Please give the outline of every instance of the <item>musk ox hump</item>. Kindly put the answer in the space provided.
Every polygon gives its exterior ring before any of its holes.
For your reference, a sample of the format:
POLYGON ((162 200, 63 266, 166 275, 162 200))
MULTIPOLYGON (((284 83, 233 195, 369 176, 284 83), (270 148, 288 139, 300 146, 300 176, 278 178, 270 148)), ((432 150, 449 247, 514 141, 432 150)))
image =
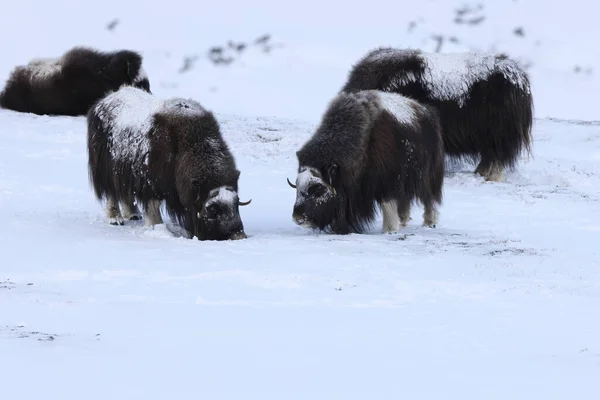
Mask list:
POLYGON ((493 73, 499 73, 511 84, 530 94, 530 86, 527 75, 517 62, 503 55, 488 53, 458 52, 452 53, 430 53, 411 50, 395 49, 380 49, 371 53, 366 57, 365 62, 382 65, 402 64, 410 57, 420 60, 422 71, 403 71, 393 78, 384 89, 386 91, 398 86, 403 86, 410 83, 419 82, 423 83, 432 97, 438 100, 445 100, 456 101, 459 105, 463 106, 473 85, 477 82, 487 80, 493 73))
POLYGON ((149 141, 148 136, 153 120, 153 116, 163 105, 162 101, 141 89, 129 86, 122 86, 118 91, 111 93, 97 103, 93 111, 102 122, 104 129, 110 132, 109 148, 114 161, 125 162, 135 165, 144 160, 149 150, 149 141))

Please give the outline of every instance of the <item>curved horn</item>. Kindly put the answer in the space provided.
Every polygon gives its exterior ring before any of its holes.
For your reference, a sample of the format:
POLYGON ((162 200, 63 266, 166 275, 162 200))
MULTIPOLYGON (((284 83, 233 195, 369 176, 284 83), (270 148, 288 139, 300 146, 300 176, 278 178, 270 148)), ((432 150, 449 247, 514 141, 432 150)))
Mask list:
POLYGON ((252 200, 251 198, 249 201, 245 202, 240 201, 239 204, 239 206, 245 206, 250 204, 252 200))
POLYGON ((287 180, 288 185, 293 188, 295 189, 296 187, 296 185, 292 184, 289 179, 290 178, 286 178, 287 180))

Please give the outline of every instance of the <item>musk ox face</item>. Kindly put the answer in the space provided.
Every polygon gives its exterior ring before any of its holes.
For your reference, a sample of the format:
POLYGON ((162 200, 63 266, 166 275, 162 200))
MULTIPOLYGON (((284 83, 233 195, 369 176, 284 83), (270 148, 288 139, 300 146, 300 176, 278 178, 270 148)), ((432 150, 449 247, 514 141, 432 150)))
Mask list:
POLYGON ((296 224, 311 229, 323 229, 332 223, 335 217, 337 201, 337 192, 332 184, 335 170, 338 168, 334 165, 327 168, 325 174, 321 173, 318 169, 310 167, 301 167, 297 176, 295 185, 291 183, 288 178, 288 183, 291 187, 296 189, 296 199, 293 210, 292 218, 296 224))
POLYGON ((224 186, 211 190, 203 204, 198 205, 201 210, 196 216, 198 219, 198 227, 196 235, 200 240, 237 240, 247 238, 239 212, 239 206, 244 206, 250 204, 251 200, 244 202, 240 202, 236 191, 231 187, 224 186))

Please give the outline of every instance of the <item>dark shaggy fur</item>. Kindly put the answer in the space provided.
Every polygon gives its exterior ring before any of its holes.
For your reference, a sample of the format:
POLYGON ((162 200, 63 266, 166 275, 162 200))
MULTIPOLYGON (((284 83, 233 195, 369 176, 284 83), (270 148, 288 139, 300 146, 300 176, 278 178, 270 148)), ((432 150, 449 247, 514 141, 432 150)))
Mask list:
POLYGON ((424 225, 435 226, 437 215, 436 204, 441 204, 444 169, 444 157, 439 118, 434 108, 425 106, 397 94, 374 91, 364 91, 353 93, 342 93, 332 100, 312 138, 297 153, 299 168, 295 186, 288 181, 298 191, 293 211, 293 219, 297 224, 339 234, 363 233, 374 220, 377 202, 383 206, 384 231, 389 232, 395 231, 408 222, 411 202, 416 200, 425 205, 424 225))
POLYGON ((238 207, 249 203, 240 203, 237 193, 240 173, 237 169, 233 155, 221 135, 219 125, 213 114, 192 100, 176 99, 160 101, 150 94, 129 86, 124 86, 120 90, 105 97, 94 105, 87 116, 88 130, 89 174, 97 199, 107 198, 107 216, 121 224, 118 203, 125 208, 133 209, 133 197, 144 207, 147 224, 163 223, 158 210, 158 217, 151 214, 164 199, 168 212, 190 235, 202 240, 221 240, 246 238, 238 207))
POLYGON ((424 53, 418 50, 405 50, 389 48, 379 48, 370 52, 354 65, 341 92, 374 89, 398 93, 435 107, 439 110, 444 138, 445 153, 453 159, 481 160, 476 172, 492 180, 499 180, 505 168, 513 168, 522 152, 531 153, 533 113, 533 101, 528 76, 516 62, 501 54, 438 54, 424 53))
POLYGON ((40 115, 56 115, 79 116, 86 115, 91 105, 108 93, 116 90, 123 85, 132 85, 150 92, 150 84, 142 65, 142 56, 133 51, 125 50, 113 52, 101 52, 90 48, 74 47, 58 59, 42 60, 32 60, 28 65, 15 67, 0 94, 0 107, 20 112, 32 113, 40 115))

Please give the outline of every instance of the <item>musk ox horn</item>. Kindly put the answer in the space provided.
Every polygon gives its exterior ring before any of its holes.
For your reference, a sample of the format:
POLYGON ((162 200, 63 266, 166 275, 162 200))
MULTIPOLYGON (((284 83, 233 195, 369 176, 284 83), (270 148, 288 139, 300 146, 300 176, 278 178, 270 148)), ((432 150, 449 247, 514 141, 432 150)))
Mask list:
POLYGON ((292 184, 289 179, 290 178, 286 178, 287 180, 288 185, 293 188, 296 189, 296 185, 292 184))
POLYGON ((241 206, 245 206, 250 204, 252 200, 251 198, 250 200, 249 200, 246 202, 244 202, 240 201, 239 204, 241 206))

